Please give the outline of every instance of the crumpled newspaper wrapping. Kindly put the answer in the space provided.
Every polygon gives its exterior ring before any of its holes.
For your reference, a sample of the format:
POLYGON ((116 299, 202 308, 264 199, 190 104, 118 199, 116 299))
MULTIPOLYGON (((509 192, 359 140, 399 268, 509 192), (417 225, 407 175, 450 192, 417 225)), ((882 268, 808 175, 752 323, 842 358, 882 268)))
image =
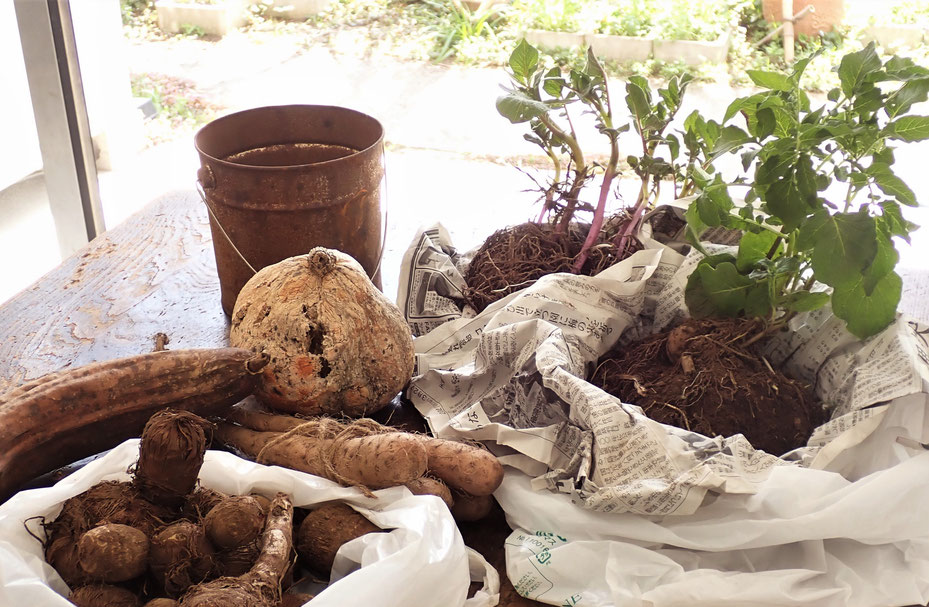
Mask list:
MULTIPOLYGON (((465 547, 455 523, 441 499, 430 496, 414 496, 403 486, 374 492, 376 498, 366 498, 356 489, 342 487, 325 479, 287 469, 257 464, 224 452, 208 451, 199 477, 203 486, 232 494, 256 492, 271 496, 280 491, 291 495, 296 506, 308 507, 332 500, 343 500, 389 533, 369 534, 346 544, 338 551, 332 572, 332 583, 306 605, 317 607, 363 604, 402 607, 409 605, 487 607, 498 604, 499 579, 495 570, 478 554, 465 547), (466 601, 470 580, 483 581, 483 588, 466 601)), ((39 605, 46 607, 70 606, 67 586, 44 559, 41 543, 28 533, 27 527, 42 536, 37 516, 54 519, 64 501, 103 480, 128 480, 127 468, 138 459, 138 440, 129 440, 52 487, 20 492, 0 506, 0 606, 39 605)))
POLYGON ((415 340, 418 367, 408 395, 439 436, 480 439, 513 468, 496 495, 516 531, 507 542, 508 575, 521 594, 556 605, 882 605, 925 604, 929 598, 929 527, 915 513, 922 509, 928 460, 920 444, 929 436, 929 329, 903 317, 877 336, 863 342, 850 335, 828 309, 795 317, 788 332, 772 339, 765 352, 771 362, 814 384, 832 419, 814 432, 806 446, 778 457, 755 450, 742 436, 708 438, 649 420, 638 407, 625 404, 585 381, 597 358, 621 340, 631 340, 670 325, 687 314, 682 291, 700 256, 684 256, 658 243, 594 277, 551 275, 474 315, 460 310, 464 284, 447 231, 438 226, 421 232, 406 255, 398 301, 414 328, 428 331, 415 340))

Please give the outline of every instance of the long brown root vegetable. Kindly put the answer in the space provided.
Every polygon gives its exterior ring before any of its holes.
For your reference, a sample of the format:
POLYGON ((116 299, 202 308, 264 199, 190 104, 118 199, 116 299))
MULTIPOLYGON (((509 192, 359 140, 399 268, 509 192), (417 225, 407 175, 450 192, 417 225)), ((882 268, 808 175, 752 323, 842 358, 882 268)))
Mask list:
POLYGON ((374 286, 361 266, 351 257, 339 251, 316 247, 309 254, 290 258, 259 270, 239 292, 231 320, 230 343, 235 346, 267 351, 273 360, 263 373, 256 396, 272 408, 312 415, 336 415, 361 416, 383 408, 407 384, 413 371, 414 353, 411 332, 399 309, 374 286))
POLYGON ((502 482, 504 471, 502 466, 495 456, 485 449, 471 444, 423 436, 421 437, 427 452, 429 473, 448 484, 474 496, 484 496, 492 494, 502 482))
POLYGON ((174 599, 166 598, 156 598, 149 601, 144 604, 143 607, 178 607, 178 603, 174 599))
POLYGON ((347 485, 359 485, 372 489, 377 489, 404 484, 423 475, 426 469, 427 456, 422 443, 416 436, 405 433, 381 433, 351 438, 320 438, 313 436, 254 431, 227 423, 218 423, 215 438, 262 463, 278 465, 320 476, 347 485))
MULTIPOLYGON (((411 434, 422 441, 426 451, 428 461, 427 466, 429 473, 449 485, 472 495, 490 495, 498 488, 503 478, 504 471, 502 466, 493 454, 477 445, 415 434, 411 434)), ((291 432, 308 421, 290 416, 270 413, 258 410, 253 407, 238 405, 229 409, 225 416, 229 420, 250 429, 265 432, 291 432)))
POLYGON ((150 501, 172 507, 178 507, 182 505, 186 496, 194 490, 209 441, 208 434, 211 424, 194 413, 181 410, 165 409, 153 414, 143 429, 139 450, 139 458, 133 481, 150 501))
POLYGON ((296 540, 297 551, 309 567, 322 574, 329 575, 336 555, 342 545, 365 534, 382 531, 381 529, 369 521, 362 515, 344 503, 333 503, 324 505, 310 512, 299 527, 296 540))
POLYGON ((116 524, 104 524, 90 530, 83 534, 78 543, 78 552, 81 568, 93 579, 101 582, 112 583, 124 582, 140 576, 147 570, 150 544, 145 533, 128 525, 116 524))
POLYGON ((183 520, 171 524, 155 533, 151 539, 150 568, 155 581, 171 596, 176 597, 184 593, 188 588, 205 580, 214 570, 214 548, 207 540, 203 526, 189 521, 183 520))
POLYGON ((141 601, 134 593, 124 588, 103 584, 93 584, 76 588, 68 595, 68 600, 78 607, 141 607, 141 601))
POLYGON ((455 520, 461 522, 473 522, 484 518, 491 512, 494 503, 494 499, 491 495, 475 496, 459 492, 454 492, 454 505, 450 510, 455 520))
POLYGON ((434 495, 442 499, 451 510, 454 502, 452 494, 448 486, 440 480, 427 476, 425 476, 406 483, 406 487, 415 495, 434 495))
POLYGON ((290 565, 292 548, 293 506, 289 497, 279 493, 272 501, 265 528, 262 537, 262 550, 256 562, 249 572, 239 577, 224 577, 192 587, 181 599, 179 607, 276 607, 282 598, 281 582, 290 565))
POLYGON ((202 415, 216 415, 251 393, 257 382, 257 376, 268 363, 267 356, 236 348, 222 348, 155 352, 57 372, 25 385, 0 398, 0 471, 0 502, 5 500, 27 481, 62 466, 113 447, 127 439, 139 435, 150 415, 167 406, 193 411, 202 415))
POLYGON ((249 544, 258 538, 261 533, 265 523, 265 515, 260 502, 254 496, 230 496, 211 509, 204 521, 204 526, 208 537, 214 546, 223 550, 236 548, 249 544))

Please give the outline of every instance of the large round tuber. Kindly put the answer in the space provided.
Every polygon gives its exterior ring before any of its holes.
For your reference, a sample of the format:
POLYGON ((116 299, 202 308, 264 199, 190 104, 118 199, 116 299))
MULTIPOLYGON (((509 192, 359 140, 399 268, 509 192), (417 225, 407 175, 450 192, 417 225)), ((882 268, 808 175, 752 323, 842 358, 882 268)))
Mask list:
POLYGON ((308 415, 365 415, 386 406, 411 378, 414 360, 411 332, 400 311, 371 282, 363 269, 353 258, 339 251, 317 247, 307 255, 290 258, 260 270, 240 291, 233 313, 229 339, 234 346, 268 352, 272 362, 263 370, 256 396, 272 408, 308 415))
POLYGON ((87 531, 79 540, 78 551, 81 568, 94 580, 111 583, 128 581, 143 574, 148 566, 150 543, 144 532, 124 524, 105 524, 87 531))
POLYGON ((331 571, 336 554, 343 544, 369 533, 379 532, 382 530, 347 504, 338 502, 324 505, 310 512, 298 528, 295 542, 298 554, 303 558, 307 566, 319 573, 328 575, 331 571))
POLYGON ((205 518, 204 523, 207 535, 214 546, 223 550, 238 548, 253 542, 260 536, 265 524, 265 515, 260 501, 252 496, 229 496, 212 509, 205 518))

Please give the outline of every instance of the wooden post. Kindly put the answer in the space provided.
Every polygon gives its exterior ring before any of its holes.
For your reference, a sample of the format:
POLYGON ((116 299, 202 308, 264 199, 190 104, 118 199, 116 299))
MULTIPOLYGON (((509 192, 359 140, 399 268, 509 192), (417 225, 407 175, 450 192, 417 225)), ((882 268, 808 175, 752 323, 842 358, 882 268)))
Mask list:
POLYGON ((782 0, 782 18, 784 21, 783 38, 784 52, 784 60, 788 65, 793 63, 794 59, 794 37, 793 14, 793 0, 782 0))

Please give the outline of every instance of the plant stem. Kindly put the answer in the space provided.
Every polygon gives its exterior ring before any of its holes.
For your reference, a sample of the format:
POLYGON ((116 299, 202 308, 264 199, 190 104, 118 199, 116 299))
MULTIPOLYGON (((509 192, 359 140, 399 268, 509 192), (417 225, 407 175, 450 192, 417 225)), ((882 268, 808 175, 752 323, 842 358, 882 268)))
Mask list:
POLYGON ((611 152, 610 159, 603 176, 597 205, 589 231, 580 251, 572 267, 572 273, 579 273, 588 257, 589 251, 599 237, 600 232, 604 222, 606 202, 610 192, 612 182, 616 174, 616 167, 618 163, 619 155, 618 142, 614 136, 611 141, 611 152))

